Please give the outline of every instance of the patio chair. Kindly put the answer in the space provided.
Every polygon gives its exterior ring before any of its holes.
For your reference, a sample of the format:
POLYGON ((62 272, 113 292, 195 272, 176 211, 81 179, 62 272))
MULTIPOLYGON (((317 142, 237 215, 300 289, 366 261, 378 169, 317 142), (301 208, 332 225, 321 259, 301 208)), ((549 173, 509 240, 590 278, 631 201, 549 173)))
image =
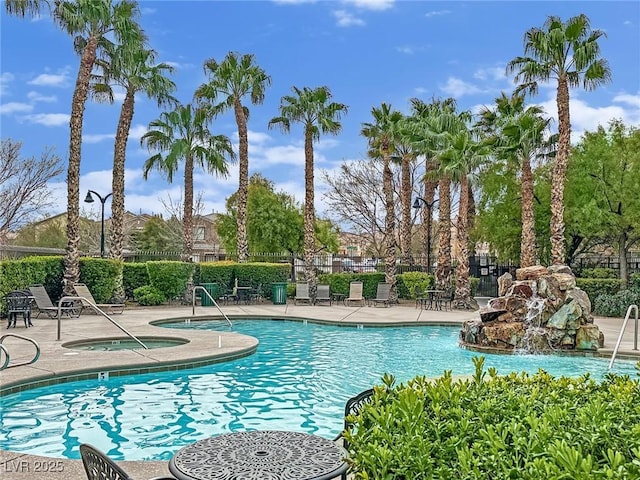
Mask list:
MULTIPOLYGON (((374 389, 368 389, 348 399, 345 405, 344 418, 344 424, 343 429, 334 440, 335 441, 342 439, 342 445, 344 449, 348 451, 348 443, 343 435, 345 431, 353 426, 353 424, 350 420, 351 416, 356 415, 361 411, 364 405, 370 403, 374 393, 374 389)), ((342 480, 347 480, 347 471, 341 477, 342 480)))
POLYGON ((344 300, 346 306, 350 306, 350 302, 359 302, 363 307, 365 304, 365 300, 363 296, 363 282, 350 282, 349 296, 344 300))
POLYGON ((315 302, 316 305, 321 302, 328 302, 330 307, 332 303, 332 299, 330 293, 330 285, 317 284, 317 290, 315 302))
MULTIPOLYGON (((81 444, 79 448, 83 464, 88 480, 134 480, 130 476, 113 461, 102 452, 89 444, 81 444)), ((176 480, 173 476, 160 476, 149 480, 176 480)))
POLYGON ((437 298, 437 302, 440 308, 440 309, 447 310, 447 305, 449 310, 451 311, 454 297, 454 290, 450 288, 439 293, 437 298))
MULTIPOLYGON (((37 309, 36 318, 42 313, 46 313, 49 318, 57 318, 58 314, 58 306, 53 304, 44 286, 42 285, 30 285, 28 289, 36 304, 37 309)), ((79 317, 82 310, 82 305, 76 305, 72 302, 63 302, 61 309, 61 313, 69 316, 70 317, 79 317)))
POLYGON ((391 286, 391 284, 382 282, 377 284, 377 288, 376 297, 370 300, 369 306, 375 306, 381 302, 386 308, 390 305, 389 301, 391 286))
POLYGON ((125 305, 121 303, 115 303, 99 304, 97 303, 86 285, 78 283, 73 286, 76 293, 81 299, 83 309, 87 308, 93 310, 91 303, 107 313, 123 313, 125 305))
POLYGON ((16 327, 18 315, 22 315, 24 321, 25 329, 33 325, 31 321, 31 298, 29 292, 21 290, 17 290, 5 294, 6 310, 8 322, 7 328, 16 327))
POLYGON ((294 304, 297 305, 298 301, 305 301, 311 305, 311 299, 309 295, 309 283, 296 283, 296 291, 294 299, 294 304))
POLYGON ((259 283, 257 287, 253 290, 250 293, 250 302, 253 302, 258 303, 262 302, 263 297, 262 294, 262 283, 259 283))

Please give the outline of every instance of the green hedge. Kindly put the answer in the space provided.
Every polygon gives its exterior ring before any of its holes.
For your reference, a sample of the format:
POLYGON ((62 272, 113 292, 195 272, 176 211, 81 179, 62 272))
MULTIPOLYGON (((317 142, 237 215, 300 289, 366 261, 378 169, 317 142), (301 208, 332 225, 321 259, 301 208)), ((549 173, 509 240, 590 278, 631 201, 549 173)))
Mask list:
POLYGON ((86 284, 97 303, 107 303, 116 295, 117 279, 122 272, 122 262, 110 259, 94 258, 80 258, 80 283, 86 284))
POLYGON ((124 263, 123 268, 123 283, 126 299, 134 299, 134 290, 140 287, 150 285, 149 277, 147 269, 146 263, 124 263))
POLYGON ((192 277, 194 269, 194 263, 174 261, 154 261, 146 263, 150 284, 169 300, 175 299, 184 296, 189 281, 192 277))
POLYGON ((221 261, 217 262, 200 263, 198 283, 218 283, 220 293, 230 290, 234 284, 236 262, 230 261, 221 261))
POLYGON ((576 285, 578 287, 586 292, 591 300, 595 299, 599 294, 605 294, 614 295, 623 287, 621 279, 610 279, 576 278, 576 285))
POLYGON ((610 375, 600 383, 587 375, 576 378, 554 378, 541 370, 535 376, 523 373, 499 376, 491 369, 488 375, 483 369, 484 358, 475 358, 476 372, 471 379, 453 379, 449 371, 435 381, 419 376, 403 385, 395 386, 393 377, 385 376, 382 386, 376 387, 372 402, 364 406, 358 415, 348 417, 355 425, 343 435, 349 444, 349 460, 354 478, 383 480, 400 479, 530 480, 607 479, 639 479, 640 475, 640 386, 639 379, 610 375))
POLYGON ((234 274, 239 286, 248 286, 256 289, 260 284, 262 287, 262 295, 268 298, 271 294, 272 283, 277 282, 287 282, 290 276, 291 264, 250 262, 248 263, 239 263, 235 265, 234 274))
MULTIPOLYGON (((33 256, 17 260, 6 260, 0 262, 0 298, 3 298, 9 292, 15 290, 23 289, 33 284, 43 284, 49 295, 54 302, 58 300, 62 295, 63 257, 59 256, 33 256)), ((0 310, 4 311, 4 302, 0 302, 0 310)))
POLYGON ((333 293, 340 293, 345 295, 349 295, 349 286, 352 281, 363 281, 363 296, 366 298, 374 298, 377 290, 377 284, 385 281, 385 277, 384 273, 372 272, 374 273, 348 273, 326 274, 320 274, 318 277, 318 283, 330 285, 330 291, 333 293))
POLYGON ((618 278, 617 271, 611 268, 597 267, 595 268, 584 268, 580 273, 580 278, 601 279, 613 279, 618 278))
POLYGON ((613 295, 607 294, 601 294, 592 299, 592 309, 594 314, 610 317, 624 317, 630 305, 640 305, 640 288, 634 288, 621 290, 613 295))

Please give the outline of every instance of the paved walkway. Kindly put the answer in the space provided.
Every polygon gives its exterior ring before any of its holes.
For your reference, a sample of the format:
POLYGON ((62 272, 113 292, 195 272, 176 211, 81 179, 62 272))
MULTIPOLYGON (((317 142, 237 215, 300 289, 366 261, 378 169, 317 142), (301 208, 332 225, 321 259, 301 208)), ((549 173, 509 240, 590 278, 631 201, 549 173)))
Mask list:
MULTIPOLYGON (((93 376, 100 370, 112 372, 130 368, 161 369, 171 364, 182 363, 194 365, 204 362, 211 363, 214 357, 230 358, 234 356, 251 354, 257 346, 257 339, 231 332, 212 332, 181 330, 177 332, 150 325, 151 321, 165 319, 183 319, 215 315, 219 313, 215 307, 197 307, 194 316, 191 307, 127 308, 122 315, 113 315, 114 319, 134 335, 147 337, 160 336, 181 337, 189 340, 189 344, 168 348, 112 352, 69 350, 61 345, 69 342, 98 337, 124 337, 122 331, 101 316, 85 314, 78 318, 59 321, 46 318, 34 319, 34 328, 25 329, 19 320, 17 329, 1 330, 2 335, 9 333, 28 336, 38 342, 42 353, 37 363, 5 370, 1 374, 0 390, 7 392, 19 384, 51 380, 62 375, 93 376)), ((275 305, 265 303, 258 305, 222 306, 223 310, 231 319, 249 316, 259 316, 267 318, 306 318, 329 323, 375 325, 459 324, 468 319, 477 318, 477 312, 420 310, 415 308, 412 302, 388 308, 380 307, 310 306, 306 305, 275 305)), ((86 478, 81 461, 45 458, 0 450, 0 478, 7 480, 79 480, 86 478)), ((119 462, 132 477, 141 480, 155 476, 168 474, 167 462, 119 462)), ((596 318, 596 322, 605 336, 605 348, 599 352, 607 356, 614 349, 622 319, 596 318)), ((33 348, 26 342, 9 336, 3 343, 10 350, 12 361, 26 360, 33 355, 33 348)), ((633 326, 631 321, 622 343, 621 354, 631 357, 637 353, 632 350, 633 326)))

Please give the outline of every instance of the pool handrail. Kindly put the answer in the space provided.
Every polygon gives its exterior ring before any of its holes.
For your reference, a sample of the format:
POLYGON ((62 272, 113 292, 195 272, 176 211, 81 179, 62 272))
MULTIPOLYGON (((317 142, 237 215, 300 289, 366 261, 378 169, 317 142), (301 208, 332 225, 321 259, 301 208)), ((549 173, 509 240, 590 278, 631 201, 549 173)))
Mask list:
POLYGON ((195 304, 196 306, 195 299, 196 297, 195 292, 200 291, 204 292, 209 299, 218 310, 222 314, 229 324, 230 327, 234 327, 231 321, 228 317, 222 310, 216 301, 211 295, 204 287, 200 285, 193 286, 192 299, 192 315, 195 315, 195 304))
POLYGON ((61 330, 62 304, 70 300, 79 300, 83 301, 95 311, 96 313, 101 315, 107 319, 132 339, 145 349, 149 348, 135 336, 129 332, 116 321, 110 317, 107 313, 100 309, 97 305, 87 298, 79 296, 63 296, 58 302, 57 331, 57 340, 61 340, 61 330))
POLYGON ((0 365, 0 370, 35 363, 38 359, 41 353, 40 348, 37 342, 31 338, 16 334, 8 333, 0 336, 0 348, 5 354, 6 358, 2 365, 0 365), (35 346, 36 352, 33 358, 29 361, 13 364, 15 365, 9 365, 10 360, 10 356, 9 351, 2 343, 6 337, 13 337, 25 340, 31 343, 35 346))
POLYGON ((634 345, 633 350, 638 350, 638 311, 639 313, 638 305, 633 304, 628 307, 617 341, 612 354, 608 369, 610 370, 613 366, 620 344, 632 311, 635 310, 634 335, 634 345))

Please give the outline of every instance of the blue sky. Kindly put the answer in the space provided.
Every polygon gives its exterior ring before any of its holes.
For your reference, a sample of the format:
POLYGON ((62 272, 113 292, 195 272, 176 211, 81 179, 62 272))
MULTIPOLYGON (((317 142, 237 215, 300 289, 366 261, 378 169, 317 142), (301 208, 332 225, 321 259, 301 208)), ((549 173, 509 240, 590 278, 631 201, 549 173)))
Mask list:
MULTIPOLYGON (((249 124, 250 173, 260 172, 275 183, 277 190, 285 190, 302 202, 304 190, 304 159, 301 129, 295 125, 289 135, 267 128, 268 120, 277 115, 281 96, 291 94, 291 87, 329 86, 336 101, 349 105, 341 135, 325 137, 316 146, 316 170, 336 170, 342 162, 364 158, 367 144, 359 134, 363 122, 371 121, 371 108, 385 102, 406 113, 410 98, 455 97, 461 108, 474 110, 492 103, 502 90, 509 93, 514 89, 513 79, 504 75, 506 62, 523 53, 523 35, 529 27, 541 27, 549 14, 565 19, 583 12, 590 18, 592 28, 603 29, 608 36, 600 42, 603 56, 609 61, 614 81, 594 92, 572 91, 571 117, 574 138, 613 118, 622 118, 627 124, 640 125, 640 3, 636 1, 566 2, 530 2, 349 0, 331 1, 280 0, 269 1, 140 1, 141 22, 159 59, 177 68, 172 78, 178 86, 177 97, 184 103, 190 102, 195 89, 206 80, 202 67, 206 59, 222 60, 228 51, 251 54, 273 80, 262 105, 252 106, 249 124)), ((68 148, 68 117, 78 65, 71 38, 47 18, 21 19, 7 16, 3 9, 1 19, 0 123, 2 137, 23 142, 23 155, 37 155, 51 145, 66 163, 68 148)), ((181 198, 182 175, 176 175, 171 185, 155 172, 146 182, 142 178, 142 165, 149 154, 138 142, 148 124, 161 113, 153 101, 139 96, 129 141, 126 180, 126 208, 132 212, 163 213, 162 200, 181 198)), ((113 142, 122 96, 112 105, 88 103, 85 114, 81 172, 81 196, 90 188, 102 194, 110 193, 113 142)), ((237 189, 237 166, 231 166, 231 176, 223 179, 196 172, 195 191, 203 193, 204 213, 224 210, 225 199, 237 189)), ((542 105, 552 117, 556 117, 555 88, 550 84, 529 101, 542 105)), ((216 119, 211 131, 229 135, 236 142, 236 126, 231 113, 216 119)), ((51 214, 66 210, 65 175, 50 184, 57 202, 51 214)), ((316 206, 319 214, 325 213, 320 174, 316 174, 316 206)))

